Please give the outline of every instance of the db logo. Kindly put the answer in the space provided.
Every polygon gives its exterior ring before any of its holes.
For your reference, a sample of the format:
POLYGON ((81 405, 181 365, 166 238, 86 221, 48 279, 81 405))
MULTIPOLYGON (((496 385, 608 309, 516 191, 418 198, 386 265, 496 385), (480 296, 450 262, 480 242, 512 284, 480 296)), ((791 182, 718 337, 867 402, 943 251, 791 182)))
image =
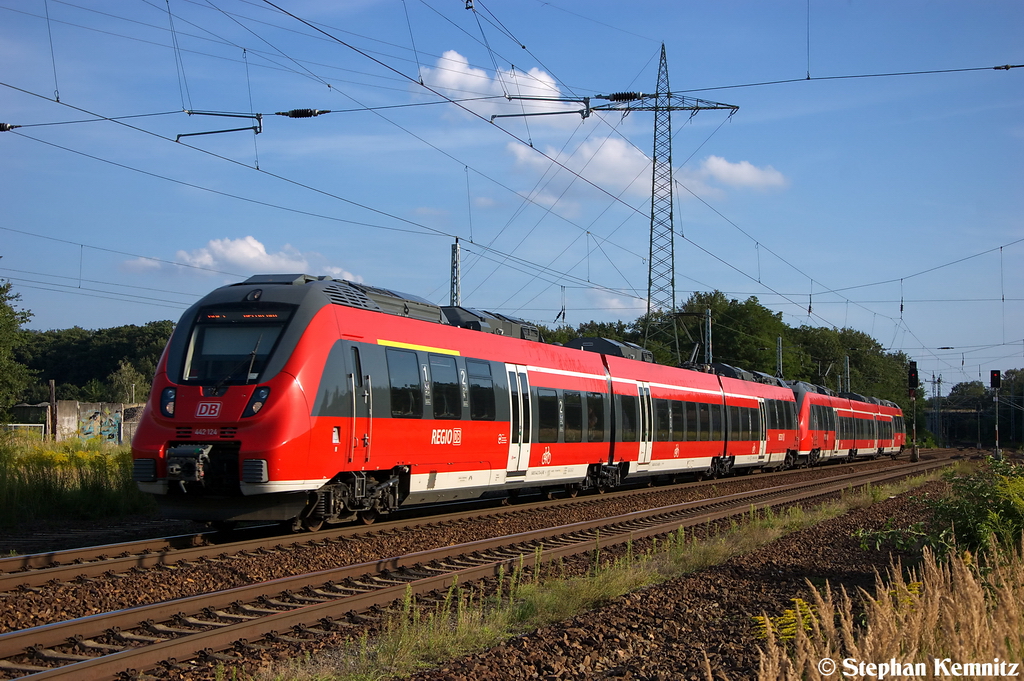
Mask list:
POLYGON ((460 427, 453 429, 433 429, 431 436, 431 444, 436 445, 443 445, 447 444, 454 445, 461 445, 462 432, 460 427))
POLYGON ((218 417, 222 405, 218 402, 201 402, 197 404, 196 417, 218 417))

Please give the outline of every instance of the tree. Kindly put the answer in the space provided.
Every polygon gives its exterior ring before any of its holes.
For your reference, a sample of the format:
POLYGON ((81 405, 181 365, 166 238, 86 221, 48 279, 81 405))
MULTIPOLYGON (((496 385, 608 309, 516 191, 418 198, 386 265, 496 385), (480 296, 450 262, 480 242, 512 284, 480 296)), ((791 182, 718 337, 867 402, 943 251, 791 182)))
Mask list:
MULTIPOLYGON (((777 338, 784 336, 788 327, 782 320, 782 314, 772 311, 760 304, 754 295, 743 301, 727 298, 720 290, 708 293, 698 292, 691 295, 681 309, 687 316, 682 318, 687 337, 684 341, 703 344, 705 311, 710 308, 712 319, 712 346, 714 362, 726 363, 740 368, 770 374, 776 374, 777 338)), ((698 362, 703 356, 702 351, 698 356, 698 362)))
POLYGON ((82 401, 125 401, 124 390, 114 396, 109 384, 114 374, 121 370, 122 362, 128 362, 136 373, 145 376, 140 382, 137 375, 132 378, 136 385, 136 396, 148 394, 149 386, 160 356, 174 327, 172 321, 156 321, 141 326, 129 325, 97 330, 89 330, 78 327, 61 330, 39 331, 22 331, 24 341, 18 352, 18 359, 38 375, 40 380, 32 386, 28 394, 43 400, 48 393, 46 381, 55 380, 59 399, 76 399, 82 401))
POLYGON ((119 363, 119 368, 108 376, 109 393, 113 402, 136 403, 147 398, 150 385, 150 380, 126 360, 122 359, 119 363))
POLYGON ((12 292, 12 284, 8 281, 0 279, 0 414, 6 414, 18 400, 31 380, 31 373, 25 365, 17 361, 15 353, 22 341, 21 326, 29 321, 32 316, 30 311, 17 309, 16 305, 21 298, 20 294, 12 292))

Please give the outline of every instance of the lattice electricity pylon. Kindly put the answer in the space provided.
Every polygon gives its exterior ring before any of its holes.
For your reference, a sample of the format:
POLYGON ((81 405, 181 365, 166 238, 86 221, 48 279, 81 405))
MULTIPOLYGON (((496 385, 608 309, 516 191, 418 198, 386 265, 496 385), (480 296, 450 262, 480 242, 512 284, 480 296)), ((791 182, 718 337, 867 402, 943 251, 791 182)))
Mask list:
POLYGON ((692 117, 698 110, 728 110, 731 116, 738 110, 738 106, 698 99, 672 93, 669 84, 666 50, 662 44, 656 93, 624 92, 580 98, 554 98, 523 96, 508 96, 509 99, 523 100, 580 103, 584 107, 577 111, 540 112, 494 115, 490 118, 517 117, 577 113, 586 119, 593 111, 620 111, 625 115, 633 111, 651 111, 655 113, 650 234, 648 299, 648 316, 653 311, 673 312, 675 308, 672 150, 671 111, 689 110, 692 117), (593 99, 606 100, 609 104, 591 105, 593 99))

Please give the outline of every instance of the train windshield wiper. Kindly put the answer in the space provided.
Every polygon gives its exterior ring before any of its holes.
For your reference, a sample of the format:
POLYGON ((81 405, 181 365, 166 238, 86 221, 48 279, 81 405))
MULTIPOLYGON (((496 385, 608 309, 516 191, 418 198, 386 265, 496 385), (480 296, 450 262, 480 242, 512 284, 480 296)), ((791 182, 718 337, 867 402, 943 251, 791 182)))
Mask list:
POLYGON ((225 376, 216 382, 212 388, 213 391, 218 391, 239 369, 248 364, 248 368, 245 381, 247 385, 251 379, 252 370, 262 338, 262 333, 258 338, 251 352, 240 362, 231 368, 225 376))

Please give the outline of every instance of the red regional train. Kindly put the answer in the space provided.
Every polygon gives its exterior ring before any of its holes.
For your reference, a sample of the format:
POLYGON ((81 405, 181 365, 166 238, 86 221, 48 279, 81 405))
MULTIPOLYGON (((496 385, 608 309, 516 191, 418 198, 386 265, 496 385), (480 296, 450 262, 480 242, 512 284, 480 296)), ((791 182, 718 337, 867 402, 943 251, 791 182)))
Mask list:
POLYGON ((306 275, 261 275, 213 291, 184 313, 159 362, 150 398, 132 443, 135 480, 142 491, 153 494, 166 517, 224 523, 247 520, 278 521, 309 529, 358 516, 366 522, 402 507, 538 490, 549 493, 608 489, 639 478, 717 475, 814 463, 843 456, 873 456, 901 451, 906 438, 899 409, 893 403, 835 394, 803 383, 794 387, 766 374, 752 374, 722 365, 713 373, 656 365, 646 349, 605 339, 577 339, 563 346, 542 343, 536 327, 517 319, 460 307, 440 307, 418 297, 356 283, 306 275))

